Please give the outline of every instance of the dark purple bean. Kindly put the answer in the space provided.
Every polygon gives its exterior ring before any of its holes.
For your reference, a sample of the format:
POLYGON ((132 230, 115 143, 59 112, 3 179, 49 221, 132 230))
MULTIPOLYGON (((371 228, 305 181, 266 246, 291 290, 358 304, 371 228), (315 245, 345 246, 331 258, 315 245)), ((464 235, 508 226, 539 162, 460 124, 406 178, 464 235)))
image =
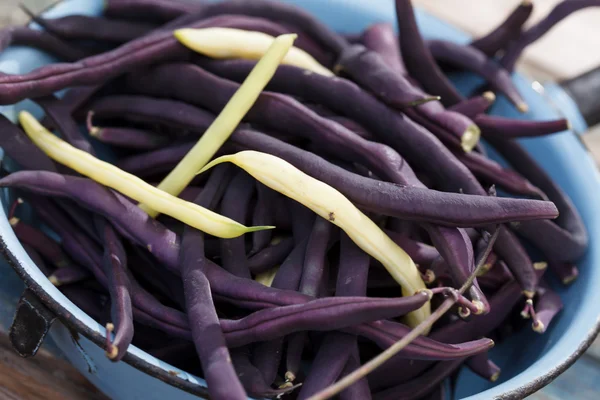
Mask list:
MULTIPOLYGON (((49 95, 66 87, 84 85, 96 85, 112 79, 124 73, 143 66, 162 61, 187 59, 191 53, 188 49, 181 45, 173 35, 171 29, 150 34, 129 42, 113 50, 81 60, 77 63, 51 64, 22 75, 0 75, 0 104, 12 104, 27 98, 35 98, 49 95)), ((198 28, 220 26, 226 26, 227 20, 226 16, 207 19, 191 24, 189 28, 198 28)))
MULTIPOLYGON (((263 92, 248 114, 246 120, 276 129, 282 130, 281 120, 286 120, 285 131, 308 139, 317 144, 326 144, 332 148, 336 148, 336 155, 347 160, 361 163, 378 175, 393 181, 403 161, 395 151, 385 145, 364 140, 344 127, 318 115, 290 97, 275 93, 263 92)), ((216 76, 194 65, 186 64, 166 64, 155 68, 144 74, 132 75, 129 81, 134 89, 140 92, 174 97, 201 106, 218 113, 235 91, 239 88, 239 84, 216 76), (175 74, 180 76, 186 83, 185 87, 174 82, 166 86, 166 74, 175 74), (202 94, 189 88, 203 86, 202 94), (150 81, 154 81, 152 87, 146 87, 150 81)))
POLYGON ((499 66, 495 61, 490 59, 482 52, 475 48, 468 45, 463 45, 443 40, 431 40, 426 43, 429 50, 436 61, 449 64, 456 67, 475 73, 483 77, 492 89, 505 95, 517 108, 520 112, 526 112, 528 107, 518 90, 514 84, 508 71, 499 66))
POLYGON ((36 98, 33 100, 44 109, 46 115, 53 124, 60 132, 62 138, 67 142, 77 148, 93 155, 94 151, 89 141, 81 134, 80 129, 71 116, 70 109, 62 104, 61 100, 52 95, 36 98))
POLYGON ((544 192, 549 199, 555 203, 560 213, 556 221, 547 221, 543 223, 532 221, 522 223, 515 227, 518 233, 524 237, 541 250, 548 259, 558 262, 572 262, 579 259, 585 253, 589 240, 585 226, 577 210, 572 202, 559 186, 555 183, 530 155, 515 141, 489 139, 490 144, 497 149, 501 156, 505 158, 514 169, 544 192))
POLYGON ((76 283, 89 279, 91 275, 88 270, 76 265, 72 265, 56 269, 49 277, 50 282, 56 286, 61 286, 76 283))
POLYGON ((104 14, 111 17, 122 18, 144 19, 155 20, 162 22, 169 21, 186 14, 196 11, 199 7, 198 2, 194 2, 182 0, 105 0, 104 5, 104 14))
POLYGON ((522 52, 526 47, 540 38, 560 22, 571 14, 585 8, 599 6, 600 4, 597 0, 572 0, 558 3, 547 16, 528 29, 521 33, 516 40, 513 41, 499 61, 508 71, 512 72, 516 62, 522 52))
MULTIPOLYGON (((496 242, 499 246, 496 252, 513 267, 513 273, 519 276, 519 280, 523 285, 524 290, 532 295, 535 288, 535 278, 532 264, 528 256, 516 238, 505 227, 500 227, 501 231, 499 238, 496 242)), ((316 170, 306 171, 316 178, 326 182, 339 189, 340 179, 333 181, 322 174, 328 173, 333 167, 325 168, 321 159, 313 154, 307 153, 301 155, 301 160, 306 161, 311 159, 311 166, 316 170)), ((285 159, 301 169, 304 169, 296 161, 291 159, 291 157, 296 157, 296 154, 290 154, 292 149, 282 149, 283 143, 272 142, 259 149, 263 151, 276 155, 285 159), (281 154, 285 151, 285 155, 281 154)), ((251 141, 247 141, 248 147, 255 150, 259 150, 256 145, 258 141, 257 135, 252 135, 256 137, 251 141)), ((235 141, 241 142, 241 131, 233 135, 235 141)), ((381 182, 373 181, 377 183, 378 187, 377 191, 381 194, 383 186, 381 182)), ((353 197, 355 196, 348 196, 357 204, 361 204, 361 200, 353 197)), ((477 182, 477 186, 473 185, 473 189, 479 191, 480 186, 477 182)), ((250 131, 243 131, 247 137, 250 131)), ((294 149, 294 153, 300 153, 300 150, 294 149)), ((261 138, 263 142, 267 142, 267 138, 261 138)), ((471 183, 470 179, 465 181, 471 183)), ((268 138, 272 141, 276 139, 268 138)))
MULTIPOLYGON (((445 343, 429 337, 421 336, 413 342, 413 346, 407 347, 393 359, 413 360, 450 360, 470 356, 489 349, 494 346, 494 342, 489 339, 481 339, 460 343, 456 340, 449 340, 455 344, 445 343)), ((386 349, 407 334, 411 330, 407 326, 389 321, 376 321, 376 322, 364 324, 342 329, 345 332, 352 333, 368 339, 382 349, 386 349)), ((474 319, 484 318, 482 316, 474 319)))
POLYGON ((424 292, 408 297, 390 299, 386 298, 342 297, 329 297, 313 300, 303 304, 265 309, 238 320, 221 320, 221 326, 226 335, 228 345, 234 347, 242 346, 254 342, 274 339, 291 333, 309 330, 322 331, 329 331, 341 329, 373 321, 399 316, 420 308, 430 297, 428 293, 424 292))
MULTIPOLYGON (((473 249, 471 241, 464 229, 455 229, 440 227, 431 227, 427 226, 426 228, 432 242, 439 252, 441 257, 446 261, 450 275, 455 286, 460 287, 464 284, 475 269, 473 249)), ((486 313, 489 312, 489 305, 476 280, 474 280, 474 283, 469 290, 475 309, 476 314, 486 313)))
POLYGON ((138 246, 131 246, 132 251, 128 255, 132 262, 129 263, 130 268, 135 277, 141 283, 143 287, 148 287, 151 292, 161 294, 175 303, 182 309, 186 308, 183 287, 183 283, 180 278, 159 264, 146 250, 138 246))
MULTIPOLYGON (((248 205, 254 193, 255 186, 255 182, 254 178, 244 171, 241 170, 236 172, 228 187, 225 183, 226 188, 221 204, 221 214, 238 222, 245 223, 249 212, 248 205)), ((241 236, 237 238, 221 240, 221 253, 222 267, 233 274, 240 277, 250 279, 251 277, 245 250, 245 237, 241 236)))
MULTIPOLYGON (((420 220, 413 214, 409 215, 405 212, 400 212, 399 207, 406 202, 415 207, 420 206, 412 201, 417 201, 424 207, 425 203, 429 212, 423 209, 423 213, 437 212, 435 219, 428 217, 424 220, 442 225, 467 226, 478 226, 492 222, 501 222, 521 219, 526 217, 526 213, 542 212, 542 205, 554 209, 553 204, 530 200, 526 201, 535 202, 536 208, 531 207, 521 211, 515 208, 508 212, 511 199, 501 198, 492 198, 480 196, 469 196, 469 204, 459 210, 452 210, 462 214, 456 218, 448 214, 448 205, 461 203, 466 200, 465 195, 445 193, 413 187, 405 187, 378 181, 353 174, 331 164, 314 154, 302 150, 256 132, 247 130, 239 130, 232 135, 231 140, 245 148, 269 153, 281 157, 306 173, 336 188, 350 198, 355 204, 375 212, 413 220, 420 220), (400 189, 404 192, 412 191, 422 193, 420 200, 401 199, 400 189), (473 209, 476 200, 491 206, 484 211, 486 216, 480 214, 473 209), (444 200, 437 206, 433 206, 429 201, 439 200, 438 196, 447 197, 448 203, 444 200), (493 211, 490 202, 499 203, 505 205, 493 211), (372 197, 372 193, 377 193, 377 200, 372 197), (491 220, 493 214, 500 219, 491 220)), ((550 217, 557 214, 553 212, 546 215, 550 217)))
POLYGON ((33 170, 41 170, 57 172, 56 166, 52 160, 46 156, 44 152, 35 145, 20 128, 9 120, 2 114, 0 116, 0 130, 2 133, 0 136, 0 145, 5 153, 24 169, 33 170))
MULTIPOLYGON (((356 336, 333 331, 327 335, 321 344, 299 396, 303 398, 313 394, 333 383, 341 373, 356 344, 356 336)), ((346 234, 342 232, 341 237, 340 259, 336 287, 336 296, 353 296, 366 294, 366 285, 369 268, 369 256, 356 246, 346 234)))
POLYGON ((260 251, 248 259, 248 267, 253 274, 264 272, 274 267, 285 260, 294 247, 294 240, 290 237, 286 237, 281 239, 275 239, 277 243, 273 243, 261 251, 260 251))
POLYGON ((561 119, 546 121, 537 121, 512 119, 499 116, 481 115, 475 118, 475 121, 481 129, 485 138, 493 137, 500 139, 510 139, 522 137, 536 137, 566 131, 572 129, 569 121, 565 119, 561 119))
MULTIPOLYGON (((231 351, 231 361, 234 365, 237 376, 242 383, 248 394, 261 398, 278 398, 282 395, 290 392, 296 388, 292 386, 276 389, 272 389, 270 384, 269 384, 264 380, 260 370, 250 363, 248 356, 243 349, 235 349, 231 351)), ((222 382, 223 389, 228 389, 229 385, 229 382, 222 382)), ((222 399, 230 399, 229 395, 225 395, 222 399)))
MULTIPOLYGON (((492 312, 467 321, 460 319, 432 331, 428 340, 434 342, 439 341, 445 343, 457 343, 464 342, 487 335, 501 325, 522 298, 519 285, 515 282, 511 281, 500 288, 490 299, 490 307, 492 312)), ((411 371, 403 379, 411 379, 424 372, 434 364, 427 362, 417 362, 396 356, 396 357, 386 363, 384 367, 379 369, 369 376, 369 382, 373 390, 390 387, 398 383, 398 371, 411 371)), ((469 355, 463 353, 462 357, 472 356, 486 350, 473 352, 469 355)))
MULTIPOLYGON (((318 297, 319 290, 327 274, 327 262, 326 258, 327 254, 328 246, 334 230, 334 226, 327 220, 317 216, 308 239, 302 270, 302 275, 299 287, 300 292, 312 297, 318 297)), ((286 356, 286 377, 289 374, 296 376, 299 370, 305 341, 307 336, 305 332, 299 332, 289 337, 288 342, 286 356)))
POLYGON ((408 79, 392 70, 381 56, 377 53, 368 49, 362 45, 355 44, 346 47, 341 53, 334 68, 335 71, 341 71, 348 75, 360 85, 377 97, 386 104, 392 107, 401 109, 414 106, 438 99, 438 97, 425 94, 416 88, 408 79))
POLYGON ((172 269, 177 269, 177 263, 179 247, 179 243, 175 234, 167 230, 158 222, 151 218, 134 204, 121 195, 86 178, 82 178, 56 174, 50 172, 36 171, 20 171, 6 177, 4 182, 19 180, 19 177, 25 177, 25 180, 32 179, 36 182, 35 186, 21 187, 26 190, 32 190, 37 193, 49 196, 69 197, 77 201, 92 211, 109 218, 117 229, 133 239, 140 245, 149 249, 152 254, 172 269))
POLYGON ((494 382, 500 377, 501 369, 493 361, 489 359, 489 353, 481 353, 467 359, 466 364, 471 371, 485 379, 494 382))
POLYGON ((533 11, 533 4, 531 0, 523 0, 503 22, 488 34, 471 42, 470 45, 478 49, 484 53, 489 57, 493 57, 498 51, 506 49, 511 42, 520 36, 522 27, 533 11))
POLYGON ((351 350, 356 344, 356 336, 340 332, 331 332, 325 336, 314 359, 311 364, 309 373, 301 388, 298 398, 305 399, 334 383, 342 373, 347 362, 351 355, 351 350))
POLYGON ((55 268, 61 268, 71 266, 72 262, 62 249, 60 245, 42 231, 26 223, 15 217, 10 217, 10 223, 15 234, 20 241, 36 250, 39 254, 52 263, 55 268))
MULTIPOLYGON (((366 378, 362 378, 340 393, 340 400, 371 400, 371 391, 366 378)), ((358 348, 355 346, 354 352, 349 358, 341 374, 342 378, 360 367, 360 358, 358 352, 358 348)))
POLYGON ((455 152, 455 155, 478 179, 486 184, 495 185, 505 190, 510 193, 519 195, 528 196, 548 200, 546 196, 540 189, 536 187, 516 172, 503 167, 499 164, 483 155, 473 152, 469 153, 459 152, 455 152))
POLYGON ((183 143, 157 150, 131 156, 123 158, 116 162, 116 166, 125 171, 142 178, 155 175, 161 173, 166 173, 171 171, 172 169, 189 151, 193 147, 194 143, 183 143))
POLYGON ((93 102, 89 108, 94 111, 95 115, 101 118, 123 118, 130 121, 156 124, 202 133, 207 129, 214 120, 215 116, 211 113, 186 103, 165 99, 152 98, 143 96, 121 95, 103 97, 93 102), (174 110, 177 112, 170 112, 174 110))
POLYGON ((408 400, 419 399, 437 389, 439 384, 446 378, 459 368, 464 361, 464 359, 451 360, 453 361, 440 362, 423 374, 409 382, 398 385, 386 390, 374 393, 373 399, 378 400, 408 400))
POLYGON ((32 19, 50 33, 60 38, 70 40, 89 40, 121 44, 145 35, 155 29, 154 25, 146 23, 104 18, 105 17, 94 17, 83 15, 73 15, 57 18, 46 18, 32 15, 32 19))
POLYGON ((25 243, 21 243, 23 247, 27 253, 34 263, 43 274, 48 278, 56 269, 52 267, 48 267, 42 256, 38 252, 35 248, 25 243))
POLYGON ((29 196, 28 200, 32 205, 39 216, 61 239, 63 249, 76 263, 89 270, 100 283, 105 287, 107 286, 107 279, 101 267, 101 257, 102 251, 99 245, 90 240, 86 235, 81 234, 80 230, 76 227, 60 209, 49 200, 38 196, 29 196))
MULTIPOLYGON (((256 183, 257 201, 252 217, 252 224, 256 226, 270 226, 275 225, 275 217, 272 209, 275 197, 277 196, 277 193, 261 183, 257 181, 256 183)), ((251 257, 268 246, 271 241, 273 234, 272 230, 263 230, 252 233, 252 248, 249 255, 251 257)))
POLYGON ((119 361, 124 357, 133 338, 134 332, 131 299, 130 295, 131 291, 131 283, 126 273, 127 265, 127 260, 126 253, 120 240, 110 225, 101 218, 98 218, 99 224, 98 229, 103 232, 104 242, 104 248, 103 267, 108 283, 108 288, 111 300, 111 318, 115 327, 115 334, 114 339, 110 340, 108 335, 110 331, 107 325, 107 342, 106 355, 113 361, 119 361))
MULTIPOLYGON (((223 333, 221 329, 211 294, 210 284, 205 274, 206 265, 207 261, 204 254, 204 235, 201 231, 185 226, 180 251, 181 271, 189 321, 195 346, 199 356, 208 385, 210 396, 216 398, 246 399, 246 394, 233 366, 223 333)), ((196 198, 195 202, 205 207, 210 207, 215 205, 230 179, 231 168, 218 168, 213 171, 202 193, 196 198)))
MULTIPOLYGON (((302 270, 306 253, 307 243, 307 234, 305 233, 304 239, 299 241, 280 267, 276 274, 271 287, 277 289, 283 289, 293 291, 297 291, 300 285, 302 270)), ((263 374, 265 381, 271 384, 275 379, 281 360, 283 350, 284 336, 273 338, 273 339, 259 343, 254 350, 254 358, 263 374)), ((307 223, 301 220, 301 223, 295 225, 301 226, 307 223)), ((311 216, 314 215, 311 211, 311 216)), ((307 295, 306 298, 311 298, 307 295)))
POLYGON ((43 51, 61 60, 72 62, 85 58, 88 54, 82 50, 67 43, 47 32, 25 27, 11 27, 0 30, 0 52, 11 46, 26 46, 35 48, 43 51))
POLYGON ((348 118, 340 116, 327 116, 327 119, 331 120, 343 126, 351 131, 355 133, 362 138, 368 140, 375 140, 374 136, 363 127, 354 121, 348 118))
POLYGON ((579 273, 578 268, 574 264, 550 261, 548 264, 550 268, 557 276, 563 284, 567 285, 572 283, 578 277, 579 273))
POLYGON ((484 287, 486 291, 493 291, 498 289, 508 282, 515 279, 506 265, 503 261, 499 260, 493 266, 490 270, 483 275, 481 275, 478 279, 482 287, 484 287))
POLYGON ((360 41, 366 48, 379 54, 383 61, 395 72, 402 75, 408 75, 400 52, 400 45, 397 36, 391 23, 377 23, 370 26, 364 31, 360 37, 360 41))
POLYGON ((451 106, 464 100, 463 96, 459 94, 452 84, 437 65, 426 45, 418 29, 412 5, 410 0, 396 0, 395 5, 400 33, 400 46, 408 72, 421 84, 426 91, 435 95, 441 96, 441 101, 447 106, 451 106))
POLYGON ((156 149, 163 146, 168 142, 168 138, 161 136, 149 131, 140 129, 132 128, 104 127, 94 126, 92 123, 93 111, 88 112, 87 127, 88 131, 92 137, 104 143, 118 147, 146 150, 156 149))
POLYGON ((537 292, 537 299, 535 305, 535 313, 532 313, 533 322, 532 325, 533 330, 543 334, 547 329, 552 320, 563 308, 563 303, 560 296, 548 286, 545 284, 541 284, 537 292))
POLYGON ((101 297, 95 292, 79 285, 67 285, 58 289, 71 301, 79 308, 100 324, 103 324, 110 319, 109 310, 110 309, 102 304, 101 297))
POLYGON ((481 95, 477 95, 468 99, 467 99, 460 103, 458 103, 448 109, 449 111, 453 111, 464 115, 469 118, 473 119, 480 114, 485 113, 488 109, 494 102, 496 98, 493 92, 487 91, 481 95))

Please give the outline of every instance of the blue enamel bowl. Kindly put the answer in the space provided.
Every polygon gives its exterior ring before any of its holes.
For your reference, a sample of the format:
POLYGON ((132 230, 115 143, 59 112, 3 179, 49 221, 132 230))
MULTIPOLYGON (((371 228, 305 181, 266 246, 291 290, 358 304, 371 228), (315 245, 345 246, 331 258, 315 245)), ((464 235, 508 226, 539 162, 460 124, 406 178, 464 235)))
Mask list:
MULTIPOLYGON (((453 398, 468 399, 520 399, 546 385, 572 364, 592 342, 598 332, 600 309, 600 269, 593 266, 600 263, 600 247, 595 244, 600 238, 600 213, 595 212, 600 200, 600 180, 595 164, 577 134, 586 131, 586 126, 573 101, 556 85, 543 85, 516 74, 513 79, 530 106, 530 111, 525 115, 518 114, 504 98, 499 98, 493 109, 494 114, 520 118, 541 120, 567 116, 575 130, 543 138, 524 140, 523 144, 570 196, 579 210, 589 231, 590 248, 579 264, 580 278, 569 287, 554 286, 565 302, 565 309, 543 336, 526 329, 493 348, 491 356, 502 369, 501 379, 494 383, 487 382, 466 370, 460 371, 453 398)), ((44 276, 28 256, 14 235, 3 208, 0 212, 0 239, 6 259, 22 281, 59 317, 60 323, 55 323, 50 333, 52 339, 66 358, 103 392, 113 399, 189 399, 206 396, 205 381, 167 364, 132 346, 123 362, 115 364, 108 361, 100 346, 104 339, 104 328, 84 313, 56 289, 44 276)), ((374 22, 395 22, 392 0, 363 1, 359 0, 286 0, 308 10, 334 29, 346 33, 358 32, 374 22)), ((8 73, 22 73, 55 60, 33 49, 13 48, 0 55, 0 71, 8 73)), ((419 12, 418 19, 422 32, 428 37, 465 42, 469 39, 466 34, 423 12, 419 12)), ((101 14, 102 0, 66 0, 47 12, 47 16, 56 17, 71 14, 101 14)), ((13 120, 20 110, 26 109, 41 116, 40 111, 27 101, 15 105, 0 107, 0 111, 13 120)), ((481 82, 478 78, 462 73, 454 77, 460 89, 467 93, 481 82)), ((19 282, 9 284, 13 272, 4 268, 2 288, 18 287, 19 282)), ((4 208, 10 195, 6 190, 3 194, 4 208)))

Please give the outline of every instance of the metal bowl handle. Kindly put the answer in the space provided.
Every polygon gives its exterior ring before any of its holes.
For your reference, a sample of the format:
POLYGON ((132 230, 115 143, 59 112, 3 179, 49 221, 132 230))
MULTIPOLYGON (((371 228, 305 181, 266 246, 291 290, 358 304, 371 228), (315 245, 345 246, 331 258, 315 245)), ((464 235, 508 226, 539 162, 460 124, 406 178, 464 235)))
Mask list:
POLYGON ((30 289, 25 289, 18 302, 12 324, 9 329, 9 338, 12 346, 21 357, 32 357, 37 353, 57 316, 46 307, 30 289))

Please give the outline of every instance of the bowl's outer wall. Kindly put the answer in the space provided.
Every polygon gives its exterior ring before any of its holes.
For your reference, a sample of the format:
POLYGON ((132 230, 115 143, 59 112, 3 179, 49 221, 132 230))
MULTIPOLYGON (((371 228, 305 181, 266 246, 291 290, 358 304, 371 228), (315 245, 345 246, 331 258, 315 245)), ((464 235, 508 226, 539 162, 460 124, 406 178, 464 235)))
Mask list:
MULTIPOLYGON (((593 160, 574 134, 565 132, 547 138, 523 140, 525 146, 570 196, 581 213, 590 234, 590 249, 580 264, 580 277, 568 290, 556 285, 565 302, 565 310, 545 335, 541 336, 526 330, 512 337, 492 352, 492 358, 504 369, 500 383, 494 386, 465 370, 459 375, 456 398, 479 399, 504 398, 520 398, 545 384, 576 359, 593 338, 598 325, 600 297, 600 270, 592 267, 600 260, 600 247, 594 245, 600 234, 600 215, 594 212, 596 204, 600 204, 599 177, 593 160), (531 366, 529 360, 537 360, 531 366)), ((193 396, 153 378, 125 363, 114 364, 108 361, 99 347, 81 335, 77 344, 62 324, 56 324, 51 333, 53 339, 74 365, 111 398, 120 399, 187 399, 193 396)), ((376 0, 369 2, 358 0, 283 0, 297 4, 317 15, 333 29, 343 32, 358 32, 374 22, 395 22, 392 0, 376 0)), ((493 108, 494 113, 518 118, 547 119, 567 116, 578 133, 587 129, 571 99, 555 85, 547 86, 545 94, 535 90, 527 79, 515 75, 515 81, 530 106, 530 112, 524 116, 517 113, 501 96, 493 108)), ((3 215, 0 219, 0 234, 8 247, 30 278, 38 282, 42 290, 55 299, 92 332, 103 334, 103 328, 83 313, 50 284, 35 266, 19 244, 3 215)), ((0 55, 0 72, 21 73, 52 61, 49 57, 31 49, 13 48, 0 55)), ((418 21, 426 37, 465 42, 469 39, 467 35, 425 13, 419 12, 418 21)), ((101 11, 101 0, 70 0, 59 4, 48 15, 55 16, 80 13, 97 16, 101 11)), ((130 352, 139 360, 177 372, 182 379, 199 383, 203 381, 159 361, 135 347, 130 352)), ((462 75, 454 77, 465 94, 481 81, 471 76, 462 75)), ((14 119, 17 111, 24 108, 34 110, 30 102, 24 102, 14 107, 0 107, 0 111, 14 119)))

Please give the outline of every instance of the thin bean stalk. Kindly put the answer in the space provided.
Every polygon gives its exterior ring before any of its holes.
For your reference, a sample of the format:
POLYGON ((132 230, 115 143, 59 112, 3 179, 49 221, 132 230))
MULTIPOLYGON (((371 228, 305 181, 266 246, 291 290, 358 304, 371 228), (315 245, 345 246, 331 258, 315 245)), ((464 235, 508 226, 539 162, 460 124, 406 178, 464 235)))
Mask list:
MULTIPOLYGON (((194 146, 169 174, 160 183, 156 188, 175 196, 179 195, 191 181, 198 170, 204 166, 210 160, 232 133, 250 109, 275 72, 277 67, 288 52, 297 36, 293 34, 286 34, 277 37, 238 90, 234 94, 217 117, 194 146)), ((141 204, 142 209, 155 218, 159 213, 149 204, 141 204)))
POLYGON ((334 384, 312 396, 307 400, 326 400, 341 392, 385 363, 419 336, 426 333, 436 321, 452 308, 459 299, 462 294, 471 287, 478 273, 484 268, 485 262, 491 252, 499 232, 497 228, 489 241, 488 245, 477 266, 473 272, 459 290, 452 289, 447 292, 448 296, 440 306, 424 320, 400 340, 371 360, 343 378, 334 384))

